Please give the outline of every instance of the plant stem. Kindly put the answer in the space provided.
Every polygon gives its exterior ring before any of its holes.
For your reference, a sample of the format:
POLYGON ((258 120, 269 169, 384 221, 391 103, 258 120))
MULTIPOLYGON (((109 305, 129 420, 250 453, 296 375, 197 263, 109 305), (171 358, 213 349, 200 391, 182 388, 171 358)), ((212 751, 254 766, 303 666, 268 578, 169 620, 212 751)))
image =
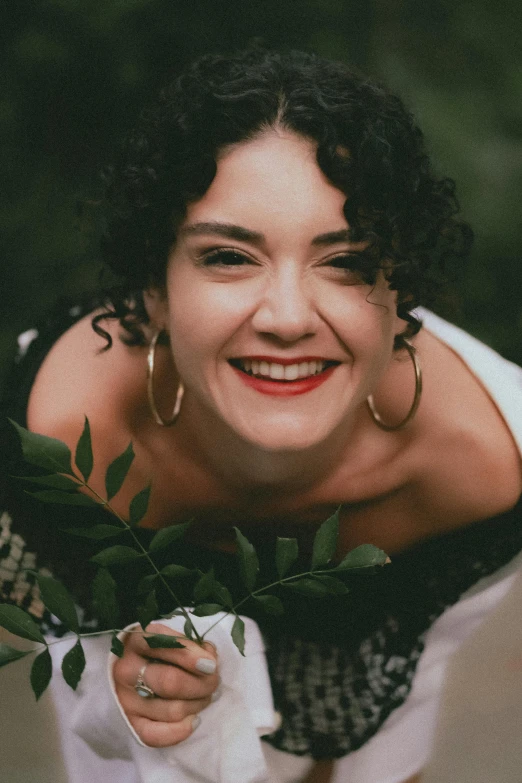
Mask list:
MULTIPOLYGON (((57 644, 70 641, 75 637, 79 640, 90 637, 118 634, 124 632, 127 634, 147 634, 141 629, 136 629, 127 630, 121 629, 107 629, 98 631, 83 633, 72 632, 72 636, 64 636, 50 641, 40 642, 36 642, 42 646, 40 647, 35 647, 27 651, 27 654, 35 653, 41 651, 42 647, 48 648, 57 644)), ((184 635, 174 636, 177 639, 185 639, 184 635)), ((151 637, 157 635, 152 632, 146 632, 151 637)))
MULTIPOLYGON (((285 577, 251 592, 231 608, 226 611, 225 617, 232 613, 237 616, 237 611, 241 605, 257 595, 276 586, 299 579, 304 577, 330 573, 329 569, 320 569, 312 571, 308 571, 287 577, 285 577)), ((203 635, 203 639, 212 629, 224 619, 224 616, 212 624, 203 635)))
POLYGON ((204 640, 199 634, 197 630, 193 624, 189 614, 186 609, 182 606, 179 600, 169 584, 155 564, 145 547, 141 543, 139 539, 135 534, 132 528, 116 511, 110 504, 109 501, 100 496, 95 490, 84 481, 74 474, 74 477, 80 481, 80 484, 94 494, 99 501, 101 505, 105 506, 123 525, 131 535, 134 541, 148 561, 152 568, 171 596, 176 603, 186 620, 190 623, 196 638, 197 643, 202 644, 204 640))

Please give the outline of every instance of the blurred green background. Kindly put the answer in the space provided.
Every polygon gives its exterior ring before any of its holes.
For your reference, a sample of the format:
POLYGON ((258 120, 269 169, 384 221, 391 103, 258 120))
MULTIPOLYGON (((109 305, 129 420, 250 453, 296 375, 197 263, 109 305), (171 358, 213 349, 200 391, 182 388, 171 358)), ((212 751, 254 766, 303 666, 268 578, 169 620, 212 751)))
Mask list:
POLYGON ((202 53, 240 48, 257 36, 266 46, 302 48, 354 64, 380 78, 401 94, 418 118, 439 171, 457 179, 463 213, 477 232, 474 253, 457 288, 462 305, 453 319, 515 361, 522 363, 522 284, 520 204, 522 200, 522 52, 518 44, 522 27, 522 4, 516 0, 477 0, 469 3, 440 0, 250 0, 234 3, 209 0, 3 0, 0 9, 0 85, 1 180, 0 197, 1 259, 0 379, 17 333, 33 325, 59 294, 73 295, 96 285, 99 266, 95 227, 87 221, 78 205, 98 199, 102 190, 96 172, 111 159, 119 140, 152 90, 166 75, 202 53))

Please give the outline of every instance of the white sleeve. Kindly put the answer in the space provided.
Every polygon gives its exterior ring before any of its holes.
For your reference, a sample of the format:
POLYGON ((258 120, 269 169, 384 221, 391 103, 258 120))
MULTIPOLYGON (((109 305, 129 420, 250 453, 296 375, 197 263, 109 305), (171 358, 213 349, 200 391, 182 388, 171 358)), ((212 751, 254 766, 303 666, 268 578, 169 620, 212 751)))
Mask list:
MULTIPOLYGON (((62 748, 71 772, 71 783, 85 783, 98 777, 116 783, 254 783, 268 783, 268 772, 260 736, 276 729, 277 719, 275 715, 262 638, 257 625, 249 618, 245 618, 245 657, 241 656, 231 640, 230 632, 234 617, 227 616, 205 636, 216 645, 219 657, 222 694, 219 699, 203 711, 201 725, 187 740, 169 748, 152 748, 145 745, 130 726, 115 696, 111 669, 116 657, 108 653, 108 638, 86 640, 87 667, 76 692, 70 691, 59 675, 53 693, 62 719, 63 738, 62 748), (123 775, 129 766, 129 777, 108 776, 110 759, 117 759, 123 775), (80 762, 76 759, 80 737, 84 742, 80 762)), ((203 633, 216 622, 216 616, 193 619, 199 632, 203 633)), ((181 632, 178 618, 160 621, 181 632)))
POLYGON ((411 691, 404 703, 391 714, 378 731, 364 746, 337 762, 332 783, 402 783, 427 765, 432 755, 435 742, 440 706, 449 664, 453 656, 461 646, 495 610, 513 586, 522 568, 522 553, 508 564, 493 574, 481 580, 463 595, 457 603, 447 609, 435 622, 428 632, 424 650, 419 660, 411 691))
POLYGON ((96 781, 110 781, 114 783, 141 783, 132 756, 128 731, 110 692, 105 674, 108 649, 108 637, 95 637, 82 640, 86 661, 86 668, 75 692, 64 681, 61 671, 61 661, 68 648, 76 642, 76 637, 71 635, 70 642, 66 639, 63 644, 53 644, 50 648, 53 659, 53 677, 49 688, 56 717, 57 733, 68 783, 92 783, 96 781))

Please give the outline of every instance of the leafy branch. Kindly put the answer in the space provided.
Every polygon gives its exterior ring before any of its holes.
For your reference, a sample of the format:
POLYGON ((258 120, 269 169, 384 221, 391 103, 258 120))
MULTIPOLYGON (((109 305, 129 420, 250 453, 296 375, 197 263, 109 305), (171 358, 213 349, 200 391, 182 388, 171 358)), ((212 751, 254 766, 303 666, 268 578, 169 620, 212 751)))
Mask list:
MULTIPOLYGON (((13 422, 19 437, 25 462, 49 472, 42 476, 22 476, 16 478, 45 488, 26 492, 43 502, 84 507, 104 507, 119 524, 96 524, 86 527, 69 528, 66 533, 102 542, 126 533, 134 545, 114 544, 100 550, 91 560, 98 568, 93 584, 93 602, 101 618, 111 619, 117 615, 116 582, 110 571, 112 566, 144 559, 152 571, 141 580, 137 590, 143 601, 136 609, 139 622, 143 630, 160 616, 155 588, 161 584, 173 602, 173 609, 165 617, 184 616, 184 636, 144 633, 150 649, 163 647, 180 648, 184 646, 179 639, 186 637, 202 645, 206 635, 222 618, 218 619, 202 636, 198 632, 190 616, 235 615, 230 636, 239 650, 244 655, 244 624, 237 611, 249 600, 270 615, 282 615, 285 610, 282 600, 270 590, 280 587, 313 598, 347 595, 350 589, 339 577, 346 572, 385 564, 389 559, 383 551, 371 545, 362 545, 348 553, 339 564, 330 565, 336 550, 339 528, 339 509, 319 527, 314 540, 310 569, 297 573, 289 573, 299 558, 298 541, 293 538, 276 538, 275 564, 278 580, 259 585, 261 577, 258 555, 252 543, 235 527, 236 547, 241 579, 247 594, 235 603, 228 588, 216 579, 213 568, 206 572, 171 563, 159 569, 153 556, 180 540, 191 522, 171 526, 157 531, 146 549, 135 532, 147 511, 151 489, 150 485, 136 494, 130 502, 127 521, 114 508, 111 501, 121 488, 133 463, 134 453, 131 443, 108 467, 105 474, 105 498, 89 484, 94 462, 89 422, 86 416, 84 426, 76 447, 73 468, 71 451, 63 441, 33 433, 13 422), (171 584, 171 580, 183 580, 197 575, 189 607, 183 606, 171 584)), ((121 657, 124 650, 119 628, 82 634, 74 601, 64 585, 52 577, 33 572, 44 604, 78 639, 62 659, 62 673, 67 683, 75 690, 86 666, 81 638, 108 634, 112 636, 111 651, 121 657)), ((38 700, 52 678, 52 660, 48 647, 66 640, 47 641, 30 615, 18 606, 0 603, 0 626, 17 636, 39 644, 38 648, 22 650, 0 643, 0 667, 38 651, 31 670, 31 686, 38 700)))
MULTIPOLYGON (((105 476, 106 498, 102 497, 88 482, 94 463, 89 421, 85 416, 84 427, 76 448, 75 461, 80 476, 72 468, 70 451, 66 444, 58 440, 33 433, 12 421, 19 435, 25 462, 46 469, 59 469, 61 473, 40 477, 22 477, 53 489, 27 492, 41 501, 69 505, 93 506, 98 505, 106 508, 118 521, 120 525, 101 524, 86 528, 69 528, 68 533, 94 539, 112 538, 126 532, 131 535, 136 548, 123 545, 116 545, 103 550, 92 558, 93 562, 102 567, 131 561, 143 557, 147 559, 153 571, 165 587, 175 602, 179 603, 176 595, 148 552, 156 552, 168 546, 183 535, 189 523, 180 524, 158 531, 151 542, 148 550, 142 545, 134 530, 146 513, 151 489, 150 485, 136 495, 130 502, 128 523, 113 507, 110 501, 120 490, 133 462, 134 454, 131 442, 122 454, 117 457, 109 464, 105 476), (87 489, 91 495, 80 493, 79 489, 87 489)), ((70 624, 70 611, 67 617, 63 617, 55 611, 51 610, 69 629, 78 630, 70 624)), ((193 628, 194 637, 201 642, 198 632, 193 628)), ((181 609, 190 624, 190 618, 185 609, 181 609)), ((105 583, 108 588, 109 583, 105 576, 105 583)), ((151 615, 154 607, 150 605, 151 615)))

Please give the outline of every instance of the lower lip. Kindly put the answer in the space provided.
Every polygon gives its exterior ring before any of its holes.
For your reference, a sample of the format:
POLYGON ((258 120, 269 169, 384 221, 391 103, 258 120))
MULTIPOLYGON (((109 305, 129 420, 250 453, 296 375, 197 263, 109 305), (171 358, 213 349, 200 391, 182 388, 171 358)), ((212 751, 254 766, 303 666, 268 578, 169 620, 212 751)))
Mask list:
POLYGON ((277 381, 261 379, 247 374, 231 365, 232 367, 246 385, 261 393, 276 396, 291 396, 303 394, 314 390, 329 378, 338 365, 334 365, 329 367, 319 374, 306 378, 293 381, 277 381))

